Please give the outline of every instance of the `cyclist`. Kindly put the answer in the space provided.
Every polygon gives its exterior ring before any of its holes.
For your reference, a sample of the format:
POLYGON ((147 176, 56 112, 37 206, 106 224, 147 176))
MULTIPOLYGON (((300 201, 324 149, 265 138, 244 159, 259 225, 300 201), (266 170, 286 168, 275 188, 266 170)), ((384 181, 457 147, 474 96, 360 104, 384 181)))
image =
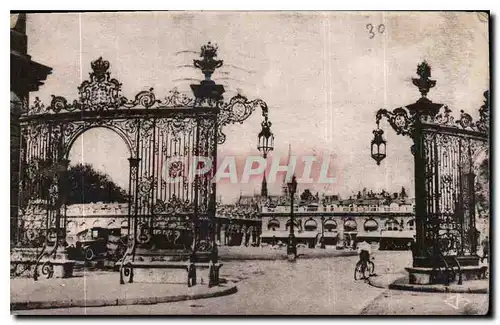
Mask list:
POLYGON ((360 258, 360 261, 367 262, 370 260, 371 250, 371 245, 365 241, 362 241, 364 242, 360 242, 357 246, 357 250, 360 258))
POLYGON ((356 264, 354 275, 355 280, 363 279, 367 279, 367 277, 374 275, 374 263, 370 259, 371 249, 371 245, 364 241, 357 245, 357 249, 360 259, 356 264))

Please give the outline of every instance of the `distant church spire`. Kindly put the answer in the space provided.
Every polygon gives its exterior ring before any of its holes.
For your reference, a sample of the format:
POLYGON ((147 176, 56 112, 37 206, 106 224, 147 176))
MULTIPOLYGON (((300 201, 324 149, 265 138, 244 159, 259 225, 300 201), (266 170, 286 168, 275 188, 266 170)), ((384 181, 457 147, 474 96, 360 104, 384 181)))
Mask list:
POLYGON ((287 164, 291 163, 290 162, 291 152, 291 144, 289 144, 288 156, 287 160, 287 164))
POLYGON ((261 197, 267 197, 268 195, 267 182, 265 174, 264 174, 262 182, 261 191, 261 197))

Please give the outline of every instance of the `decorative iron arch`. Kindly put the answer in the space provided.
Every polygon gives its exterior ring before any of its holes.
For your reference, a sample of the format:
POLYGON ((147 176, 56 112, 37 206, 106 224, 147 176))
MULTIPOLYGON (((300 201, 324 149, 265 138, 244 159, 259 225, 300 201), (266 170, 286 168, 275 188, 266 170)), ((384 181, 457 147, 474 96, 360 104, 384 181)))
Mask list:
POLYGON ((97 125, 93 126, 91 125, 74 132, 67 140, 64 146, 63 152, 63 156, 65 159, 69 159, 69 155, 74 144, 78 138, 91 129, 102 128, 109 130, 113 132, 121 138, 127 147, 129 153, 129 157, 133 157, 134 151, 133 144, 128 135, 122 131, 119 127, 112 125, 105 125, 101 126, 97 125))
POLYGON ((201 48, 202 60, 194 60, 194 65, 202 70, 206 77, 199 85, 191 85, 194 98, 173 89, 166 98, 158 99, 152 88, 140 92, 130 100, 121 94, 121 83, 111 76, 109 62, 99 58, 91 63, 89 78, 78 87, 78 98, 72 101, 60 96, 53 96, 50 105, 46 106, 37 97, 31 108, 20 118, 21 128, 21 149, 22 171, 20 185, 20 207, 25 210, 32 200, 41 200, 47 212, 45 227, 41 228, 41 232, 56 228, 57 238, 55 246, 46 241, 38 258, 55 256, 58 248, 62 247, 66 235, 65 192, 67 181, 68 154, 74 142, 83 132, 96 127, 103 127, 113 130, 123 139, 130 150, 128 220, 129 246, 122 259, 121 283, 124 277, 132 278, 129 266, 139 248, 146 249, 163 245, 168 248, 184 249, 194 254, 209 254, 215 247, 216 184, 210 181, 215 174, 216 163, 207 174, 191 178, 184 165, 191 167, 199 155, 217 162, 217 146, 225 141, 224 127, 229 124, 242 123, 259 107, 268 126, 268 105, 260 99, 250 100, 239 94, 227 101, 223 101, 224 88, 209 78, 216 68, 222 65, 222 61, 214 59, 217 55, 217 47, 209 43, 201 48), (159 240, 169 236, 166 232, 172 224, 177 224, 175 241, 159 240), (172 184, 171 179, 181 180, 172 184))

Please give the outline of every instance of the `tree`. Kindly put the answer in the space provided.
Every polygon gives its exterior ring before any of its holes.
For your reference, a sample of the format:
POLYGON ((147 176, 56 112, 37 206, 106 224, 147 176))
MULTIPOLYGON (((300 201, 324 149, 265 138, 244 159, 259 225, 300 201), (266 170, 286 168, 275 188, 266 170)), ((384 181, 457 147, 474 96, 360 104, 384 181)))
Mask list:
POLYGON ((300 196, 301 201, 305 202, 309 202, 315 199, 313 195, 309 189, 305 189, 300 196))
POLYGON ((489 181, 490 183, 489 174, 489 158, 485 158, 479 165, 479 171, 477 176, 477 180, 475 183, 475 187, 477 207, 478 211, 481 216, 489 216, 489 194, 490 196, 489 187, 489 181))
POLYGON ((108 175, 95 170, 90 164, 79 164, 70 167, 68 171, 69 185, 69 193, 67 199, 67 204, 77 204, 97 202, 110 203, 127 203, 127 193, 110 179, 108 175))

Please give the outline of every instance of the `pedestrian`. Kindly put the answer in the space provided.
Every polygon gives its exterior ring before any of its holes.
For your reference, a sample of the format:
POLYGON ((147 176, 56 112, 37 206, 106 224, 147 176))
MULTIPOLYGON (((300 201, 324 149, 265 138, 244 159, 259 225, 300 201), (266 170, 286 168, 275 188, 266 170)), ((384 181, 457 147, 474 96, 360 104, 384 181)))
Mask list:
POLYGON ((415 234, 411 240, 410 239, 409 246, 410 251, 411 249, 412 257, 415 258, 416 252, 416 240, 415 236, 416 238, 415 234))
POLYGON ((481 263, 483 263, 485 258, 488 263, 489 259, 489 240, 488 236, 486 236, 481 243, 481 245, 483 249, 483 255, 481 259, 481 263))

